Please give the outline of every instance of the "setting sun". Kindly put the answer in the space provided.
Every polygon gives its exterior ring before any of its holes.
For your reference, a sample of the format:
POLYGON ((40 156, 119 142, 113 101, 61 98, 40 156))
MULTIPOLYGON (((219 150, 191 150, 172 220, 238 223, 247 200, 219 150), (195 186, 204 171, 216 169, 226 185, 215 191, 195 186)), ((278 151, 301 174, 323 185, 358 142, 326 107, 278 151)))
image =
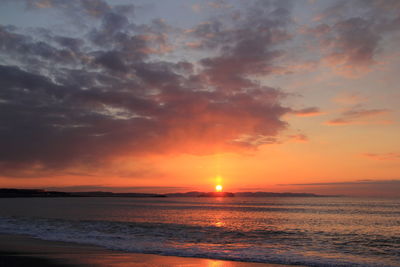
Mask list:
POLYGON ((215 188, 217 192, 221 192, 223 188, 222 185, 216 185, 216 187, 215 188))

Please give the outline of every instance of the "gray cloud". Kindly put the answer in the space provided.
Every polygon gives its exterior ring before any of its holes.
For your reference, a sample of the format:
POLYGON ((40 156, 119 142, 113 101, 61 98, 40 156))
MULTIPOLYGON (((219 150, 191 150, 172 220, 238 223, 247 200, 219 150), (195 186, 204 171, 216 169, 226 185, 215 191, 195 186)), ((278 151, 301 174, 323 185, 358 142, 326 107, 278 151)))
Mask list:
MULTIPOLYGON (((135 24, 122 8, 113 7, 101 1, 76 1, 70 6, 63 1, 32 1, 30 8, 54 8, 69 14, 75 8, 83 8, 80 13, 100 22, 80 37, 64 36, 47 29, 44 35, 25 34, 17 28, 1 27, 0 36, 1 54, 6 59, 0 67, 0 153, 0 170, 2 175, 36 177, 42 173, 51 174, 53 170, 82 166, 97 168, 106 164, 109 159, 118 156, 137 156, 152 153, 186 153, 202 155, 224 151, 240 152, 256 148, 263 144, 277 142, 276 136, 289 125, 280 118, 292 109, 282 106, 281 101, 286 95, 279 89, 261 85, 250 77, 257 75, 267 75, 274 66, 274 60, 283 52, 277 47, 289 38, 285 29, 290 22, 290 11, 278 1, 274 4, 262 4, 261 9, 252 6, 231 34, 227 28, 222 28, 227 39, 214 39, 215 47, 222 49, 213 56, 203 59, 194 67, 195 62, 177 61, 166 61, 153 56, 156 47, 169 44, 165 33, 171 29, 163 21, 155 20, 145 25, 135 24), (245 31, 250 24, 258 25, 252 31, 245 31)), ((208 38, 198 34, 199 39, 208 38)))
POLYGON ((220 89, 235 90, 258 87, 258 84, 251 80, 251 77, 271 74, 279 66, 276 66, 276 60, 281 57, 285 52, 279 47, 291 38, 287 28, 291 24, 290 7, 285 1, 258 1, 255 5, 242 12, 239 18, 228 17, 224 19, 214 20, 212 22, 200 25, 194 29, 193 34, 198 40, 198 46, 193 46, 197 49, 202 49, 206 48, 220 51, 219 55, 208 58, 204 58, 201 62, 205 69, 203 74, 208 82, 212 85, 220 89))
POLYGON ((376 56, 382 49, 382 44, 385 39, 390 38, 390 34, 400 31, 400 18, 399 13, 400 7, 396 1, 377 1, 361 0, 359 1, 333 1, 331 5, 317 15, 316 20, 321 22, 314 27, 307 30, 307 32, 315 36, 320 42, 321 50, 327 62, 336 68, 340 68, 345 72, 349 73, 358 70, 366 70, 370 66, 376 63, 376 56))

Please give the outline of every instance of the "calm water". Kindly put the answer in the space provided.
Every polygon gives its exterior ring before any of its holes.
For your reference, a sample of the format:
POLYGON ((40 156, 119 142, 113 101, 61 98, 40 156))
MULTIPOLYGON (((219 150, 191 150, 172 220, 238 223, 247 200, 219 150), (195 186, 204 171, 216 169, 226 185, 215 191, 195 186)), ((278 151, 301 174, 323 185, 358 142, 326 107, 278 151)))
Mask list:
POLYGON ((311 266, 400 266, 400 199, 325 198, 159 198, 155 199, 117 198, 65 198, 37 199, 0 199, 0 233, 26 234, 43 239, 66 241, 98 245, 119 250, 167 255, 187 256, 272 263, 299 264, 311 266))

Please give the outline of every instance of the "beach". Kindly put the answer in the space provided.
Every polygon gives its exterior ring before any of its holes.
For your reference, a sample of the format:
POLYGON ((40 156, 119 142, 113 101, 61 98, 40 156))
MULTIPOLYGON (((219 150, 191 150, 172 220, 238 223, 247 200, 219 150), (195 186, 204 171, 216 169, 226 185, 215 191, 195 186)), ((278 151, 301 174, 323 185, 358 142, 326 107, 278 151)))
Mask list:
POLYGON ((47 241, 38 239, 23 235, 10 235, 0 234, 0 267, 29 266, 40 266, 44 267, 48 266, 61 267, 85 266, 100 267, 112 266, 123 267, 168 267, 172 266, 191 267, 203 266, 216 267, 282 267, 287 265, 242 262, 219 260, 198 258, 154 255, 150 254, 130 253, 110 250, 95 246, 55 241, 47 241))

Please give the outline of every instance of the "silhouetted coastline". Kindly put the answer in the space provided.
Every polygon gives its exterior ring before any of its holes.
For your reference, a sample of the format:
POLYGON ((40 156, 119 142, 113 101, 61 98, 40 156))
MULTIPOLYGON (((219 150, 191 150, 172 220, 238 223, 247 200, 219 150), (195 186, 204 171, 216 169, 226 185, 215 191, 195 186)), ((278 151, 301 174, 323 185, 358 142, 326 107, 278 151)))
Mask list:
POLYGON ((121 197, 144 198, 148 197, 152 198, 165 197, 341 197, 338 195, 321 195, 309 193, 294 193, 286 192, 282 193, 266 192, 239 192, 235 193, 229 192, 206 192, 194 191, 182 193, 169 193, 165 194, 147 193, 119 193, 99 191, 77 192, 48 191, 41 189, 25 189, 5 188, 0 190, 0 198, 45 197, 53 198, 62 197, 121 197))
POLYGON ((32 197, 166 197, 166 195, 159 194, 145 193, 118 193, 98 191, 84 192, 68 192, 52 191, 48 191, 41 189, 0 189, 0 198, 9 198, 32 197))

